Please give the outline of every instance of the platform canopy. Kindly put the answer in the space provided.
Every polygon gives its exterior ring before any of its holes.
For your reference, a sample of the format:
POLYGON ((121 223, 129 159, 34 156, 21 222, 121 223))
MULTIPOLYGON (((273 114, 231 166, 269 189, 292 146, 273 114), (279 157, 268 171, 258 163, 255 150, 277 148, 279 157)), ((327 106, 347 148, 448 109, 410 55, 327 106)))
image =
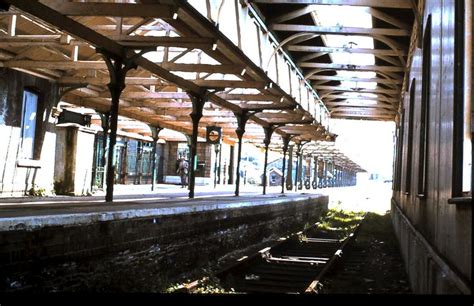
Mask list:
MULTIPOLYGON (((302 154, 307 157, 316 158, 319 160, 331 161, 334 165, 348 169, 354 172, 368 172, 364 169, 345 154, 338 148, 334 142, 318 141, 310 141, 304 142, 303 140, 302 145, 302 154)), ((277 152, 281 151, 281 148, 275 145, 271 149, 277 152)))
POLYGON ((302 70, 305 78, 317 92, 329 110, 332 118, 361 119, 393 121, 398 114, 400 102, 405 92, 407 73, 413 50, 414 44, 410 44, 418 33, 419 1, 411 0, 251 0, 252 5, 280 42, 280 48, 286 51, 302 70))
MULTIPOLYGON (((192 108, 190 95, 205 95, 207 100, 199 126, 199 136, 204 137, 206 126, 215 125, 222 127, 225 142, 234 143, 237 139, 235 132, 237 125, 236 114, 249 113, 250 117, 243 137, 261 143, 265 136, 262 127, 278 127, 273 135, 276 142, 290 130, 315 140, 334 141, 335 136, 327 131, 329 113, 313 89, 299 77, 296 67, 274 67, 272 74, 262 68, 264 59, 271 53, 274 43, 260 41, 266 34, 258 27, 258 39, 243 47, 244 41, 248 39, 243 28, 255 23, 247 15, 249 8, 246 3, 234 9, 233 14, 240 13, 239 18, 229 18, 230 26, 238 30, 235 37, 225 35, 221 32, 211 16, 205 17, 188 1, 87 1, 75 2, 51 0, 34 1, 28 0, 6 0, 0 15, 0 66, 20 70, 56 82, 63 90, 62 101, 106 113, 111 107, 111 98, 107 85, 110 81, 109 72, 102 54, 107 54, 115 58, 132 57, 142 50, 147 52, 133 59, 138 68, 128 71, 125 81, 126 88, 120 96, 119 115, 146 123, 190 134, 193 130, 190 115, 192 108)), ((298 141, 299 135, 292 139, 298 141)))

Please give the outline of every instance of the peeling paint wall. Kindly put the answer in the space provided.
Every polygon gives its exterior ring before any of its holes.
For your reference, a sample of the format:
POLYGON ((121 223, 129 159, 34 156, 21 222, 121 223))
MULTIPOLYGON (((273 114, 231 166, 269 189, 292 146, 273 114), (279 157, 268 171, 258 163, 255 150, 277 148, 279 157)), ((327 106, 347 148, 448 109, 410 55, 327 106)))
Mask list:
POLYGON ((51 109, 57 99, 58 91, 57 86, 48 80, 38 78, 15 70, 0 68, 0 196, 20 196, 26 194, 33 186, 37 190, 42 190, 47 194, 52 194, 54 187, 54 167, 50 167, 55 163, 55 144, 56 140, 54 120, 51 116, 51 109), (18 166, 17 162, 20 158, 22 105, 23 101, 23 91, 28 88, 33 89, 39 94, 38 117, 35 140, 36 142, 34 156, 40 162, 41 168, 27 168, 18 166))

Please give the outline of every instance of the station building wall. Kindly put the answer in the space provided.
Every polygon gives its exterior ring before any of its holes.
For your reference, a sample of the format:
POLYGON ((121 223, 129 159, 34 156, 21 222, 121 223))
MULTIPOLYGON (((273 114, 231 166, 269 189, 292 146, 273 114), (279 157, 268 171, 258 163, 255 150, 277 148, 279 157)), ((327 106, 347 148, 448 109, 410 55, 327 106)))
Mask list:
POLYGON ((35 77, 12 69, 0 68, 0 196, 20 196, 29 193, 32 188, 38 192, 50 194, 54 191, 54 171, 55 153, 56 137, 54 119, 51 115, 51 110, 58 96, 58 90, 57 85, 47 80, 35 77), (37 97, 36 111, 30 110, 28 118, 24 118, 24 96, 26 90, 37 97), (30 134, 28 135, 27 128, 22 121, 27 121, 30 134), (33 128, 32 123, 35 125, 33 134, 31 134, 33 128))
MULTIPOLYGON (((464 117, 457 114, 463 111, 461 92, 472 91, 472 83, 470 88, 464 88, 458 81, 459 69, 465 68, 457 62, 456 49, 465 37, 456 37, 456 10, 461 2, 468 4, 472 13, 472 1, 424 1, 423 28, 421 40, 414 53, 407 90, 403 103, 402 115, 398 127, 398 138, 399 144, 395 166, 394 190, 392 204, 392 221, 400 243, 402 253, 414 293, 431 294, 471 293, 472 269, 472 182, 470 193, 471 201, 455 201, 454 198, 464 196, 457 193, 461 169, 456 168, 457 161, 470 157, 460 155, 461 150, 456 139, 460 131, 455 128, 464 117)), ((464 41, 472 48, 472 39, 464 41)))

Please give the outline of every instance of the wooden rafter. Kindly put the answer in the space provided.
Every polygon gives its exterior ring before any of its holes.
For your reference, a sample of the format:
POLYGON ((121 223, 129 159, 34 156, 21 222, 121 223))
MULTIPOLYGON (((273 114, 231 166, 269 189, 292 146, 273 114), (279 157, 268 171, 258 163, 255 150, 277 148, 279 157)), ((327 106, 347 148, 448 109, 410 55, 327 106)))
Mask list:
POLYGON ((342 35, 363 35, 374 36, 378 35, 391 36, 410 36, 410 32, 406 30, 400 29, 388 29, 366 28, 344 27, 332 27, 316 26, 296 24, 272 24, 270 28, 277 31, 304 32, 309 32, 321 34, 342 35))
POLYGON ((251 0, 256 3, 275 4, 303 4, 310 5, 308 4, 321 5, 337 5, 360 6, 376 7, 393 8, 401 8, 410 9, 412 8, 412 4, 411 0, 251 0))

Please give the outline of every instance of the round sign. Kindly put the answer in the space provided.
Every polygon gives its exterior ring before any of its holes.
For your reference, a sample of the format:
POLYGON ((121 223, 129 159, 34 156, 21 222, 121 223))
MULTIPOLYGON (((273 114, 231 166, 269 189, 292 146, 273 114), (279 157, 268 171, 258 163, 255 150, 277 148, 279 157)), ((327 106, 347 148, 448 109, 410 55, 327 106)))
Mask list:
POLYGON ((219 132, 215 130, 213 130, 209 132, 208 137, 210 141, 215 142, 219 140, 219 132))

